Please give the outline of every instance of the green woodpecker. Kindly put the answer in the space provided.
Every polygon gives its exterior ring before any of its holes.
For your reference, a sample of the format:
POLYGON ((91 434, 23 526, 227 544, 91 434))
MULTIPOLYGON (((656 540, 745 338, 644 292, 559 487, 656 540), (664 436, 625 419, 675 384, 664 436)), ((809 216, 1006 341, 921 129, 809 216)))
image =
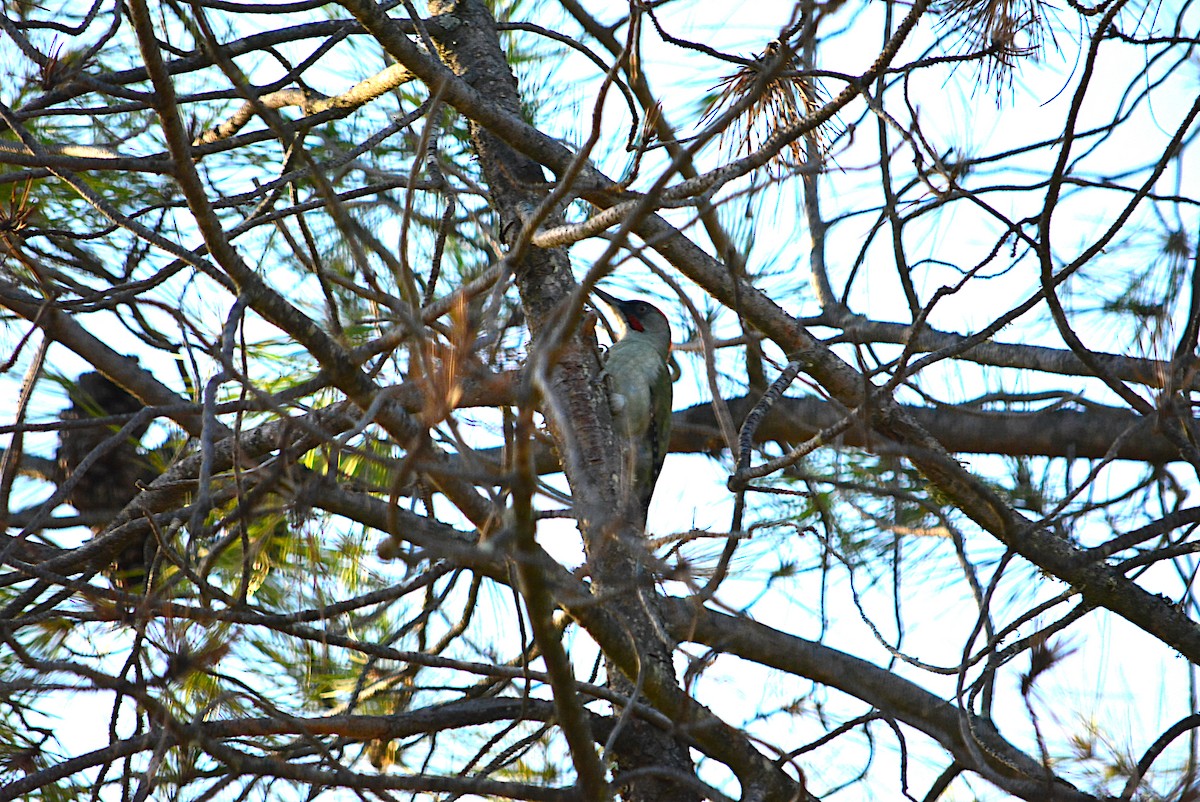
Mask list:
POLYGON ((595 288, 594 293, 618 314, 621 330, 615 343, 607 351, 603 372, 611 384, 611 405, 618 436, 623 438, 626 467, 622 489, 628 499, 638 503, 644 520, 659 473, 668 450, 672 407, 672 382, 668 363, 671 340, 670 328, 666 316, 651 304, 641 301, 623 301, 595 288))

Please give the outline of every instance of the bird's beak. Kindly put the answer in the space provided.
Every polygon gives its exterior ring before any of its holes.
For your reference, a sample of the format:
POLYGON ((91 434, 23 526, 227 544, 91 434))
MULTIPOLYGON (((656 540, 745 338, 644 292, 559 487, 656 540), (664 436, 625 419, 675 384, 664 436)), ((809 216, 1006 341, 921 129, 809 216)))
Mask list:
POLYGON ((627 303, 593 286, 592 293, 602 301, 609 309, 607 315, 603 310, 599 310, 601 319, 610 336, 615 340, 619 338, 620 332, 628 327, 627 318, 622 308, 627 303), (608 314, 615 318, 615 323, 609 320, 608 314))
POLYGON ((625 302, 611 295, 597 287, 593 287, 592 293, 598 297, 608 305, 614 309, 619 311, 625 302))

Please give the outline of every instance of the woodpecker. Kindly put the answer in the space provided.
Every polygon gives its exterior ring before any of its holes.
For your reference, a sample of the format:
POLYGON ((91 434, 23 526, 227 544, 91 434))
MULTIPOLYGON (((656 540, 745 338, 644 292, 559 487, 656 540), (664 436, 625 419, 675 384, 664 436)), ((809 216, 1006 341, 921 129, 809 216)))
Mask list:
POLYGON ((670 326, 665 315, 651 304, 641 301, 627 301, 616 298, 596 288, 594 293, 618 314, 621 330, 615 343, 608 349, 602 375, 607 376, 611 386, 610 401, 618 436, 624 439, 623 450, 626 460, 625 481, 622 488, 626 498, 639 504, 643 523, 669 445, 672 405, 672 382, 668 363, 671 340, 670 326))

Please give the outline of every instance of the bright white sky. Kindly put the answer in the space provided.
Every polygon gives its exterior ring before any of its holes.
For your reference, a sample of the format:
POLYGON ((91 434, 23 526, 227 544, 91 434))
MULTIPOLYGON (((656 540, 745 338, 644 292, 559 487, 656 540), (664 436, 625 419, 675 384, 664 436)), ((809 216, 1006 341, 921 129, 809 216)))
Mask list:
MULTIPOLYGON (((1091 615, 1067 640, 1077 650, 1040 685, 1038 716, 1052 747, 1093 725, 1112 734, 1114 748, 1139 756, 1160 732, 1188 712, 1189 665, 1136 628, 1113 616, 1091 615)), ((1051 136, 1060 129, 1081 69, 1075 61, 1082 32, 1058 31, 1061 55, 1050 53, 1041 65, 1025 65, 1002 109, 985 90, 971 94, 969 70, 948 79, 932 71, 912 85, 911 94, 920 112, 923 130, 938 151, 996 152, 1051 136)), ((923 577, 919 563, 910 568, 905 587, 906 652, 930 663, 956 665, 975 618, 975 603, 936 569, 923 577)), ((727 531, 733 500, 724 487, 727 468, 700 456, 671 456, 652 507, 650 530, 659 535, 694 528, 727 531)), ((797 636, 819 636, 819 574, 804 574, 761 595, 763 575, 803 549, 779 556, 770 542, 745 547, 747 579, 726 581, 718 598, 736 610, 757 599, 751 611, 757 620, 797 636)), ((742 4, 714 3, 667 5, 661 19, 670 33, 743 56, 760 51, 791 13, 791 2, 756 3, 752 16, 742 4)), ((808 242, 797 180, 762 204, 751 260, 783 271, 780 287, 801 285, 807 273, 808 242)), ((732 659, 700 685, 704 700, 734 723, 754 710, 806 693, 807 683, 766 678, 766 671, 732 659)), ((670 47, 645 45, 641 56, 672 120, 690 119, 715 79, 708 59, 670 47)), ((969 332, 1024 299, 1036 281, 1036 266, 993 281, 979 282, 943 303, 930 322, 943 329, 969 332)), ((1140 155, 1164 140, 1198 88, 1194 69, 1176 82, 1181 102, 1163 109, 1164 92, 1137 124, 1102 147, 1089 162, 1093 171, 1119 174, 1131 153, 1140 155)), ((877 161, 870 117, 859 130, 861 146, 836 155, 839 167, 824 184, 823 213, 827 220, 877 203, 877 172, 854 172, 877 161)), ((909 243, 913 253, 969 266, 994 246, 996 227, 962 212, 945 215, 929 228, 927 243, 909 243)), ((835 580, 826 591, 828 622, 824 643, 883 665, 890 659, 858 615, 846 582, 835 580)), ((907 320, 885 236, 866 261, 871 280, 858 282, 851 309, 876 320, 907 320)), ((880 23, 869 10, 855 18, 853 30, 822 51, 821 68, 860 74, 878 52, 880 23)), ((1065 202, 1056 221, 1055 244, 1061 258, 1072 259, 1088 236, 1111 221, 1111 212, 1092 198, 1085 203, 1065 202)), ((817 794, 854 775, 863 757, 835 745, 805 758, 817 794)), ((994 706, 997 725, 1014 742, 1031 749, 1030 726, 1012 671, 994 706)), ((995 387, 995 373, 954 363, 937 371, 947 384, 935 390, 945 401, 973 397, 995 387)), ((1123 86, 1146 67, 1134 49, 1108 42, 1094 87, 1123 86)), ((909 791, 919 798, 946 765, 939 748, 923 753, 920 735, 910 738, 909 791)), ((826 251, 836 291, 861 243, 850 224, 834 231, 826 251)), ((769 742, 790 749, 821 733, 779 715, 754 731, 769 742)), ((1065 589, 1026 569, 1011 571, 1002 596, 1018 599, 1027 610, 1034 579, 1044 599, 1065 589)), ((1034 375, 1007 379, 1012 391, 1078 386, 1101 403, 1117 403, 1090 383, 1034 375)), ((890 588, 860 589, 867 612, 888 638, 893 637, 890 588)), ((895 768, 874 772, 871 781, 838 797, 852 799, 897 799, 895 768)), ((998 339, 1064 347, 1051 326, 1006 329, 998 339)), ((1085 104, 1081 128, 1110 118, 1115 98, 1096 89, 1085 104)), ((698 369, 676 384, 676 409, 708 398, 698 369)), ((947 698, 953 697, 955 682, 901 665, 896 672, 947 698)), ((1147 252, 1134 248, 1106 256, 1113 274, 1139 270, 1147 252)), ((929 269, 918 275, 918 290, 926 295, 960 277, 954 271, 929 269)), ((1000 555, 991 537, 969 530, 968 547, 975 558, 1000 555)), ((1125 337, 1084 327, 1095 348, 1123 350, 1125 337)), ((927 27, 897 56, 896 65, 917 58, 930 39, 927 27)), ((1162 571, 1148 585, 1176 597, 1180 592, 1179 578, 1162 571)), ((785 306, 801 315, 817 313, 811 292, 803 291, 785 306)), ((1120 487, 1138 468, 1116 465, 1099 484, 1120 487)), ((1160 29, 1176 22, 1169 4, 1144 20, 1145 27, 1160 29)), ((908 551, 945 559, 949 544, 909 543, 908 551)), ((962 457, 984 475, 1004 467, 1000 458, 962 457)), ((895 757, 895 740, 881 725, 876 731, 876 748, 895 757)), ((861 702, 830 706, 848 718, 867 711, 861 702)), ((981 800, 1004 797, 978 780, 971 785, 981 800)), ((1044 171, 1046 154, 1028 159, 1028 168, 1044 171)), ((858 103, 843 114, 842 123, 857 118, 858 103)), ((1195 180, 1186 182, 1183 193, 1195 197, 1195 180)), ((580 140, 584 134, 564 130, 563 138, 580 140)), ((1094 308, 1097 301, 1082 297, 1079 305, 1094 308)), ((583 88, 579 108, 590 108, 583 88)), ((1194 212, 1186 231, 1197 231, 1194 212)), ((567 116, 585 130, 587 120, 567 116)), ((971 798, 949 792, 943 799, 971 798)), ((1075 483, 1087 472, 1072 470, 1075 483)), ((831 95, 841 87, 828 80, 831 95)))

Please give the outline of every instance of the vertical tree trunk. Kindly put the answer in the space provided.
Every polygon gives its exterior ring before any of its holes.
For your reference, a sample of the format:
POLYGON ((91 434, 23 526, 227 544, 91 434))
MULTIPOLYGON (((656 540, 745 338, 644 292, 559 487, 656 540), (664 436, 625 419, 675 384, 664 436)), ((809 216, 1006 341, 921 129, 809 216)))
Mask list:
MULTIPOLYGON (((619 518, 613 512, 626 507, 619 502, 617 476, 625 461, 615 450, 610 413, 602 384, 596 380, 599 369, 593 333, 575 330, 561 343, 552 369, 547 412, 570 485, 590 564, 594 589, 625 623, 644 667, 649 660, 674 677, 672 658, 674 646, 667 638, 657 603, 657 591, 644 559, 642 522, 619 518)), ((520 115, 518 88, 499 42, 492 16, 482 0, 433 0, 429 5, 431 13, 444 16, 433 32, 441 57, 454 73, 513 115, 520 115)), ((633 717, 626 723, 631 737, 619 739, 615 752, 620 772, 655 768, 661 775, 643 777, 625 788, 624 797, 631 800, 673 800, 684 802, 700 799, 694 789, 669 776, 694 776, 688 748, 681 741, 633 717)), ((472 138, 508 246, 520 230, 522 214, 536 207, 545 195, 546 177, 542 168, 473 121, 472 138)), ((560 305, 577 287, 566 250, 529 248, 515 269, 516 281, 533 336, 532 350, 546 346, 543 336, 560 305)), ((629 677, 608 660, 607 667, 611 686, 627 698, 634 694, 637 677, 629 677)))

